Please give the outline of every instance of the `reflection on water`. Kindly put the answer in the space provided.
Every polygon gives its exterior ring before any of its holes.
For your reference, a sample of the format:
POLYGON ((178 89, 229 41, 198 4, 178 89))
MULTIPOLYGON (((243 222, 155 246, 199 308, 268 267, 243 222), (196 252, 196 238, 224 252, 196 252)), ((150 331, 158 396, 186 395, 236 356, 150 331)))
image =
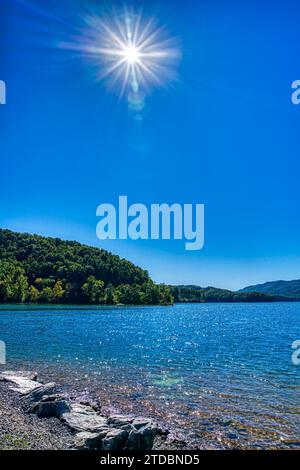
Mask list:
POLYGON ((261 448, 300 446, 299 426, 300 368, 291 363, 291 343, 300 337, 300 303, 263 304, 191 304, 172 307, 140 307, 106 308, 95 310, 0 311, 0 339, 7 343, 8 367, 15 368, 37 369, 44 378, 56 380, 70 390, 91 390, 101 398, 104 407, 137 414, 146 414, 175 429, 178 436, 189 440, 204 448, 244 447, 261 448))

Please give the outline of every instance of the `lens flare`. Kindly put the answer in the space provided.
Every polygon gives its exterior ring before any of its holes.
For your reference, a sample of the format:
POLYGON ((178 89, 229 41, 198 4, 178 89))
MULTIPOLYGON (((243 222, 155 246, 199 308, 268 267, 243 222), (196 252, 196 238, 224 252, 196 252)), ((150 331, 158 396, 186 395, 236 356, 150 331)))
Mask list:
POLYGON ((157 26, 156 21, 152 18, 145 20, 142 14, 137 14, 125 12, 121 15, 113 14, 106 18, 95 15, 90 15, 85 18, 85 25, 80 34, 75 37, 71 43, 63 45, 68 48, 79 51, 90 60, 96 73, 96 80, 105 80, 110 88, 115 88, 122 97, 125 93, 129 96, 147 93, 153 86, 157 86, 166 88, 170 83, 178 78, 176 72, 178 63, 180 59, 180 53, 177 40, 168 36, 164 28, 157 26))

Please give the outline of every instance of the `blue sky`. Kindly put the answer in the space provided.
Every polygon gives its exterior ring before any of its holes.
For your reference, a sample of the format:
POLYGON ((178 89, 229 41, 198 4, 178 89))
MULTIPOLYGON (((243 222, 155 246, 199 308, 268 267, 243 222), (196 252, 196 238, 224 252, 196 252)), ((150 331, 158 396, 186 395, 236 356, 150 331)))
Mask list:
POLYGON ((0 77, 7 85, 7 106, 0 106, 0 153, 1 157, 0 222, 1 227, 77 240, 102 247, 129 259, 147 269, 157 282, 211 285, 235 289, 246 285, 269 280, 300 278, 299 148, 300 106, 291 105, 291 83, 300 77, 299 52, 299 4, 295 2, 215 1, 193 1, 127 2, 131 8, 144 8, 145 17, 154 15, 181 44, 182 60, 179 66, 179 80, 166 90, 153 88, 149 94, 142 122, 137 122, 129 115, 126 100, 121 100, 102 83, 93 83, 89 62, 58 46, 80 21, 88 3, 94 11, 108 11, 108 2, 1 0, 0 77), (182 241, 99 241, 96 237, 96 207, 103 202, 117 203, 118 195, 128 195, 129 203, 205 203, 205 248, 198 252, 186 252, 182 241))

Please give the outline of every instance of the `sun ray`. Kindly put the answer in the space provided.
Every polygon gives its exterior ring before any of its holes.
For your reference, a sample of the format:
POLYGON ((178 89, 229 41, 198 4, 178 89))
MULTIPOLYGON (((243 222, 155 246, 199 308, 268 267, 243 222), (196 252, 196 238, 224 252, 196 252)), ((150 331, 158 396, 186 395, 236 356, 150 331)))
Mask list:
POLYGON ((85 27, 80 35, 75 37, 72 43, 64 44, 64 46, 88 56, 96 68, 96 75, 99 80, 107 80, 110 87, 119 85, 120 95, 136 93, 140 92, 143 86, 143 94, 153 86, 165 87, 176 75, 175 70, 180 58, 180 54, 177 41, 168 37, 163 27, 157 27, 154 18, 149 18, 146 22, 141 14, 136 14, 126 11, 120 15, 115 14, 109 18, 102 18, 95 15, 89 15, 85 20, 85 27))

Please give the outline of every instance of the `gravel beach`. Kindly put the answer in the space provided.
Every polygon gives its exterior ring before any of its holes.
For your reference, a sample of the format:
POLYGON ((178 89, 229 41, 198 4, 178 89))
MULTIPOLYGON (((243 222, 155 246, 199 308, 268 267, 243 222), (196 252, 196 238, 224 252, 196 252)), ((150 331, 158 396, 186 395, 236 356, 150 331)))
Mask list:
POLYGON ((73 442, 73 434, 58 419, 54 418, 40 419, 36 415, 24 413, 20 404, 20 398, 18 394, 10 390, 7 383, 0 381, 0 450, 51 450, 68 449, 72 448, 73 442))

